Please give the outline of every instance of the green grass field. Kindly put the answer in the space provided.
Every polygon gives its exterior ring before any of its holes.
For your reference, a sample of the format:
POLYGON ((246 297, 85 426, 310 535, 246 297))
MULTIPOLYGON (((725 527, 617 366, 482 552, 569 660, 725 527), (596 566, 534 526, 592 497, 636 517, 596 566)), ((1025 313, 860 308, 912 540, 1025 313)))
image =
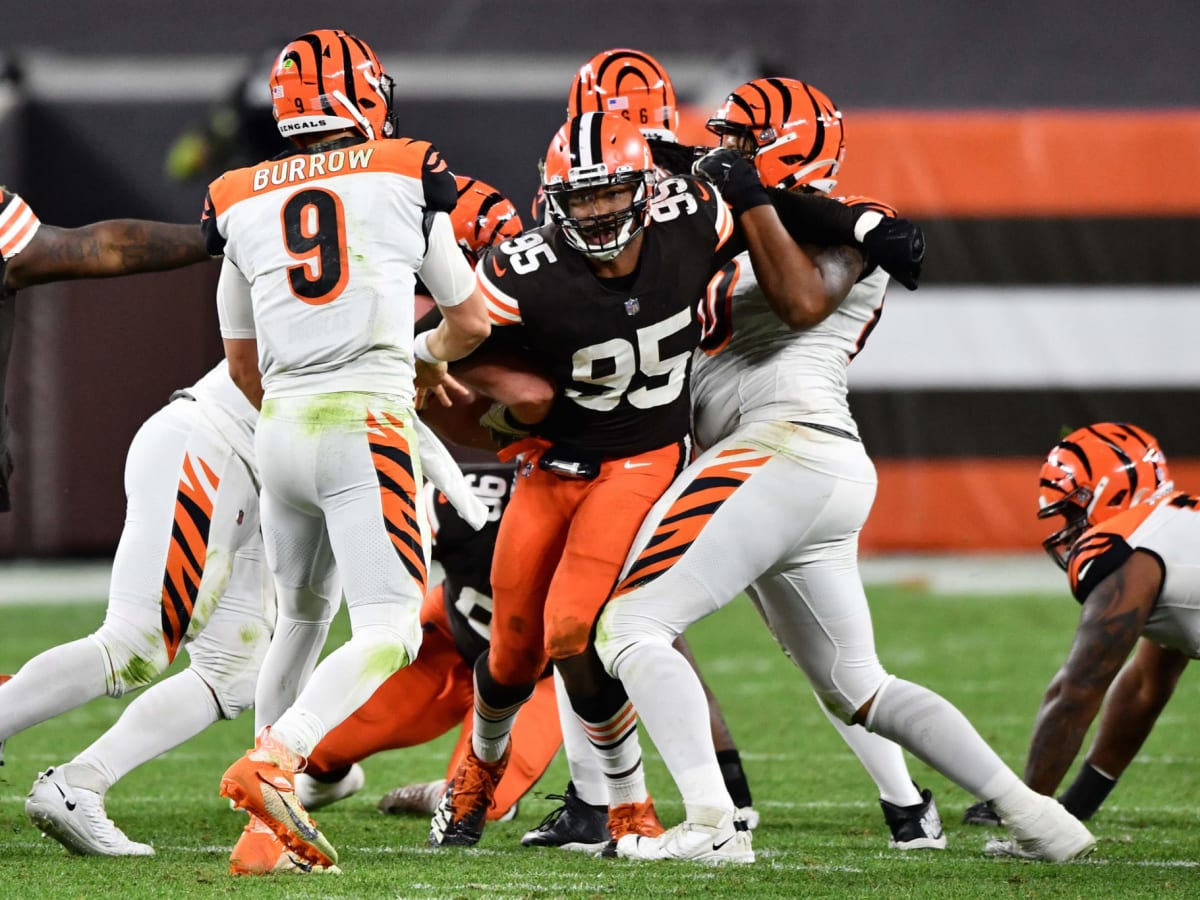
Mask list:
MULTIPOLYGON (((1200 830, 1197 826, 1197 687, 1188 675, 1138 760, 1091 825, 1100 842, 1090 860, 1063 866, 985 858, 981 847, 998 832, 959 824, 971 797, 910 757, 913 776, 936 794, 951 843, 946 852, 891 852, 872 784, 822 716, 800 675, 775 647, 747 603, 740 601, 692 631, 693 646, 739 741, 763 823, 755 834, 756 865, 716 870, 687 864, 636 864, 519 847, 519 836, 556 805, 541 796, 562 791, 566 766, 559 758, 512 823, 491 826, 476 849, 433 851, 426 846, 427 820, 379 816, 374 807, 379 795, 400 783, 441 777, 450 740, 367 760, 367 789, 316 817, 341 854, 342 877, 236 879, 227 875, 227 856, 243 822, 216 793, 221 772, 251 742, 252 716, 224 724, 131 774, 109 793, 108 811, 133 839, 154 843, 158 856, 147 859, 72 858, 26 823, 22 800, 39 769, 68 760, 116 718, 122 703, 104 699, 10 739, 0 777, 0 897, 159 897, 236 895, 250 897, 510 897, 694 896, 781 897, 1065 897, 1196 896, 1200 891, 1200 830)), ((1067 596, 954 597, 898 587, 871 591, 880 655, 890 671, 934 688, 955 702, 1018 773, 1040 695, 1067 648, 1078 609, 1067 596)), ((0 608, 0 671, 13 671, 35 651, 87 633, 102 620, 101 604, 0 608)), ((675 791, 652 749, 647 747, 650 783, 662 818, 671 825, 683 814, 675 791)))

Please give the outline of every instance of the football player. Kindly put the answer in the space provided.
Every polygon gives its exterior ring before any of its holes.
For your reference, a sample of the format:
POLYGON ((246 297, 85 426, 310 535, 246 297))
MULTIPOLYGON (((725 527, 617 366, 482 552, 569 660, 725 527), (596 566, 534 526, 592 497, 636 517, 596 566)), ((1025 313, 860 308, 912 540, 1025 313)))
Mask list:
MULTIPOLYGON (((225 255, 218 291, 219 318, 231 375, 254 405, 261 407, 255 444, 261 479, 261 515, 265 550, 276 584, 280 614, 256 693, 256 721, 264 726, 251 749, 222 776, 220 792, 268 826, 289 849, 315 867, 334 868, 337 853, 296 799, 293 776, 327 733, 361 706, 391 674, 416 659, 421 637, 419 611, 427 581, 428 522, 417 500, 426 468, 417 450, 435 439, 427 429, 418 437, 414 408, 414 374, 429 388, 444 380, 447 361, 467 355, 491 331, 482 295, 457 247, 448 214, 458 198, 453 174, 432 144, 396 136, 391 81, 369 45, 342 30, 324 29, 303 34, 282 48, 269 83, 280 134, 296 143, 291 155, 227 173, 210 184, 202 225, 211 252, 225 255), (413 338, 413 295, 417 275, 428 286, 444 317, 435 329, 413 338), (352 637, 313 667, 339 600, 339 574, 351 621, 352 637)), ((446 468, 459 476, 447 492, 477 526, 486 516, 442 447, 446 468)))
POLYGON ((0 186, 0 514, 11 509, 9 482, 13 469, 5 402, 5 383, 15 324, 16 290, 49 281, 107 277, 178 268, 210 259, 202 235, 197 226, 131 219, 104 221, 77 228, 63 228, 42 223, 27 203, 18 195, 0 186))
MULTIPOLYGON (((189 652, 189 668, 158 684, 129 705, 113 728, 69 763, 39 774, 25 806, 33 822, 75 853, 94 855, 149 855, 153 847, 132 841, 106 817, 103 801, 106 791, 130 770, 189 738, 218 718, 233 718, 252 701, 254 681, 274 620, 274 595, 263 569, 252 446, 255 411, 231 382, 223 361, 196 384, 174 394, 170 403, 144 423, 131 445, 126 464, 127 517, 114 561, 107 614, 102 628, 87 637, 38 654, 0 687, 0 737, 6 737, 105 694, 119 696, 146 686, 165 670, 182 646, 189 652)), ((73 278, 114 276, 175 268, 209 259, 199 227, 138 220, 111 220, 69 230, 43 224, 20 196, 0 190, 0 226, 6 311, 10 313, 14 290, 31 285, 73 278)))
MULTIPOLYGON (((576 72, 568 93, 567 118, 586 112, 616 112, 638 127, 645 138, 661 177, 690 174, 692 162, 702 151, 677 143, 678 114, 674 86, 664 67, 652 55, 635 49, 619 48, 599 52, 576 72)), ((599 849, 609 841, 606 818, 607 793, 603 774, 597 771, 593 753, 569 705, 564 691, 560 691, 561 715, 571 779, 562 795, 549 795, 561 799, 563 804, 522 837, 523 846, 550 846, 586 850, 599 849)), ((701 677, 709 705, 712 734, 727 786, 746 821, 757 824, 758 814, 752 807, 752 796, 740 755, 716 697, 701 677)), ((539 222, 545 219, 544 195, 540 189, 534 203, 534 216, 539 222)), ((687 641, 681 636, 674 646, 696 665, 687 641)))
MULTIPOLYGON (((1102 422, 1071 432, 1051 449, 1039 477, 1039 519, 1059 520, 1062 526, 1043 542, 1048 553, 1066 573, 1072 593, 1081 606, 1080 621, 1065 662, 1048 687, 1036 717, 1023 777, 1030 788, 1049 793, 1057 789, 1075 759, 1087 730, 1103 705, 1099 730, 1075 781, 1059 799, 1064 806, 1082 818, 1093 815, 1139 750, 1170 697, 1188 661, 1200 654, 1200 621, 1190 557, 1200 531, 1200 498, 1175 490, 1164 455, 1155 437, 1133 424, 1102 422)), ((995 811, 971 809, 978 824, 995 824, 995 811)))
MULTIPOLYGON (((417 661, 393 674, 362 707, 325 737, 309 757, 305 771, 296 775, 296 792, 306 809, 320 808, 354 794, 363 786, 364 774, 359 762, 375 752, 425 743, 462 722, 459 743, 449 762, 449 774, 457 768, 469 738, 472 710, 472 665, 489 638, 492 603, 489 576, 498 524, 511 492, 513 469, 511 463, 491 462, 463 466, 472 490, 488 510, 486 525, 476 532, 430 484, 422 493, 432 527, 432 558, 441 563, 445 579, 427 594, 421 610, 422 646, 417 661)), ((503 820, 515 814, 517 802, 542 774, 561 744, 552 683, 543 679, 519 719, 516 755, 500 785, 489 818, 503 820)), ((476 179, 456 175, 458 198, 450 217, 459 247, 472 265, 491 246, 522 233, 522 222, 513 205, 498 190, 476 179)), ((444 788, 444 780, 400 786, 379 801, 382 812, 431 814, 444 788)), ((268 851, 242 847, 245 854, 264 856, 268 851)), ((437 403, 426 407, 437 412, 437 403)))
MULTIPOLYGON (((679 144, 676 135, 679 117, 673 84, 662 64, 643 51, 623 48, 603 51, 584 64, 576 74, 568 94, 568 116, 587 111, 615 111, 637 125, 647 139, 657 166, 667 174, 686 174, 703 149, 679 144)), ((841 722, 818 698, 818 705, 862 763, 878 787, 881 806, 890 832, 889 847, 906 850, 944 848, 946 841, 931 792, 922 792, 909 775, 902 750, 893 742, 841 722)), ((812 129, 803 133, 808 145, 790 149, 810 158, 806 171, 781 172, 765 182, 786 189, 797 179, 806 183, 806 194, 825 195, 833 188, 835 174, 844 156, 844 138, 839 110, 821 94, 828 128, 813 120, 812 129), (810 170, 826 176, 808 181, 810 170)), ((701 683, 709 704, 718 759, 740 815, 754 823, 748 788, 740 789, 745 780, 730 782, 730 772, 741 771, 740 759, 711 690, 701 676, 701 683)), ((724 120, 751 130, 753 99, 746 106, 730 104, 724 120)), ((682 634, 674 645, 691 660, 690 652, 682 634)), ((734 93, 734 97, 759 87, 754 81, 734 93)))
POLYGON ((194 385, 174 393, 169 403, 144 423, 130 445, 125 467, 127 514, 113 564, 107 611, 102 627, 89 636, 48 650, 31 659, 0 690, 0 736, 15 732, 105 694, 116 698, 150 685, 186 647, 190 663, 185 670, 151 687, 126 708, 117 722, 93 744, 65 765, 51 767, 39 775, 24 805, 31 822, 76 854, 113 856, 152 855, 151 845, 130 840, 105 814, 105 793, 126 773, 194 736, 219 719, 233 719, 253 704, 255 683, 275 622, 275 595, 263 559, 253 438, 257 412, 233 383, 223 360, 194 385))
MULTIPOLYGON (((875 655, 870 613, 857 566, 857 539, 875 495, 876 476, 847 404, 846 369, 878 318, 888 275, 850 246, 817 252, 815 271, 827 289, 806 294, 802 303, 781 303, 770 289, 775 279, 754 255, 737 257, 710 285, 703 311, 704 340, 694 365, 693 398, 696 439, 705 450, 670 487, 644 521, 616 588, 597 625, 597 650, 609 673, 622 681, 683 796, 686 820, 660 836, 628 835, 617 842, 616 855, 633 858, 748 863, 755 860, 749 833, 738 823, 706 731, 704 698, 694 673, 669 645, 676 635, 746 590, 785 651, 807 675, 822 702, 844 720, 892 739, 970 792, 1007 810, 1017 841, 1009 847, 1016 854, 1056 860, 1074 859, 1095 847, 1091 833, 1052 799, 1027 789, 950 702, 922 687, 887 674, 875 655)), ((750 159, 764 183, 790 192, 827 191, 842 160, 841 117, 824 93, 790 78, 756 79, 734 91, 708 123, 734 157, 720 177, 740 182, 750 159)), ((885 205, 867 202, 865 215, 879 221, 894 214, 885 205)), ((941 837, 940 824, 930 821, 926 833, 941 837)))
POLYGON ((691 353, 700 337, 693 305, 716 270, 745 242, 782 296, 803 295, 817 287, 810 260, 786 231, 760 184, 726 180, 732 212, 712 186, 686 176, 657 181, 649 147, 638 129, 617 114, 585 113, 564 123, 547 150, 542 182, 552 222, 489 251, 476 269, 494 326, 515 335, 549 372, 560 396, 533 436, 506 449, 506 456, 517 459, 518 477, 508 515, 501 522, 491 576, 495 610, 490 647, 475 666, 475 717, 470 752, 449 782, 431 824, 431 844, 476 844, 496 787, 511 754, 510 725, 549 658, 561 673, 575 710, 607 776, 610 834, 654 833, 661 828, 647 794, 637 744, 629 739, 637 719, 620 684, 603 673, 591 644, 592 629, 641 519, 688 458, 690 406, 686 385, 691 353))

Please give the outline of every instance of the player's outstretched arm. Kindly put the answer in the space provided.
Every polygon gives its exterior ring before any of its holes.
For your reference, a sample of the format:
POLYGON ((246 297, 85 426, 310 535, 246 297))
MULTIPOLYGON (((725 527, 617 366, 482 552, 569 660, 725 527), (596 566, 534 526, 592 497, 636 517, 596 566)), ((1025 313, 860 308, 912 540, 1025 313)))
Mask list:
POLYGON ((1138 639, 1160 589, 1162 577, 1158 562, 1146 553, 1134 552, 1125 563, 1101 581, 1087 596, 1073 643, 1066 662, 1050 684, 1036 718, 1024 775, 1025 784, 1039 793, 1053 794, 1076 757, 1086 732, 1097 714, 1107 690, 1138 639))
POLYGON ((1140 750, 1170 698, 1189 659, 1183 652, 1163 647, 1143 637, 1134 653, 1108 690, 1095 739, 1075 779, 1058 800, 1079 819, 1089 819, 1101 806, 1125 770, 1140 750))
POLYGON ((63 228, 42 224, 28 245, 8 262, 5 274, 5 287, 15 290, 38 284, 62 280, 109 277, 173 269, 204 261, 210 258, 199 226, 132 219, 108 220, 77 228, 63 228))

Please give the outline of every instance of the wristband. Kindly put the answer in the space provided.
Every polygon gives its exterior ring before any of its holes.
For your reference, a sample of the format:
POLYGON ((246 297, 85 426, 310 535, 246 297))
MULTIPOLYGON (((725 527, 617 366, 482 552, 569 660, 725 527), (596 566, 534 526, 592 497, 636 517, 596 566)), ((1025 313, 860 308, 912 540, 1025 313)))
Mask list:
POLYGON ((869 211, 862 214, 855 223, 854 230, 854 238, 861 244, 865 239, 867 234, 877 226, 885 217, 879 213, 874 211, 869 211))
POLYGON ((414 338, 413 347, 413 354, 417 359, 430 365, 436 366, 446 361, 435 356, 429 348, 429 341, 432 331, 427 331, 419 334, 414 338))

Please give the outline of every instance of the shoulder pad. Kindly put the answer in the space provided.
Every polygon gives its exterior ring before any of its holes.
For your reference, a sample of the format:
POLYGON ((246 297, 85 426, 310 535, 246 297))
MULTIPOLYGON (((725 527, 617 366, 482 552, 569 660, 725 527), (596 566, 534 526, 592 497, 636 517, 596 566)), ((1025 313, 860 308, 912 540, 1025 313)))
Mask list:
POLYGON ((1072 547, 1068 562, 1068 576, 1072 591, 1078 602, 1082 604, 1098 584, 1127 561, 1133 552, 1133 548, 1128 544, 1124 536, 1118 533, 1094 529, 1085 533, 1072 547))

